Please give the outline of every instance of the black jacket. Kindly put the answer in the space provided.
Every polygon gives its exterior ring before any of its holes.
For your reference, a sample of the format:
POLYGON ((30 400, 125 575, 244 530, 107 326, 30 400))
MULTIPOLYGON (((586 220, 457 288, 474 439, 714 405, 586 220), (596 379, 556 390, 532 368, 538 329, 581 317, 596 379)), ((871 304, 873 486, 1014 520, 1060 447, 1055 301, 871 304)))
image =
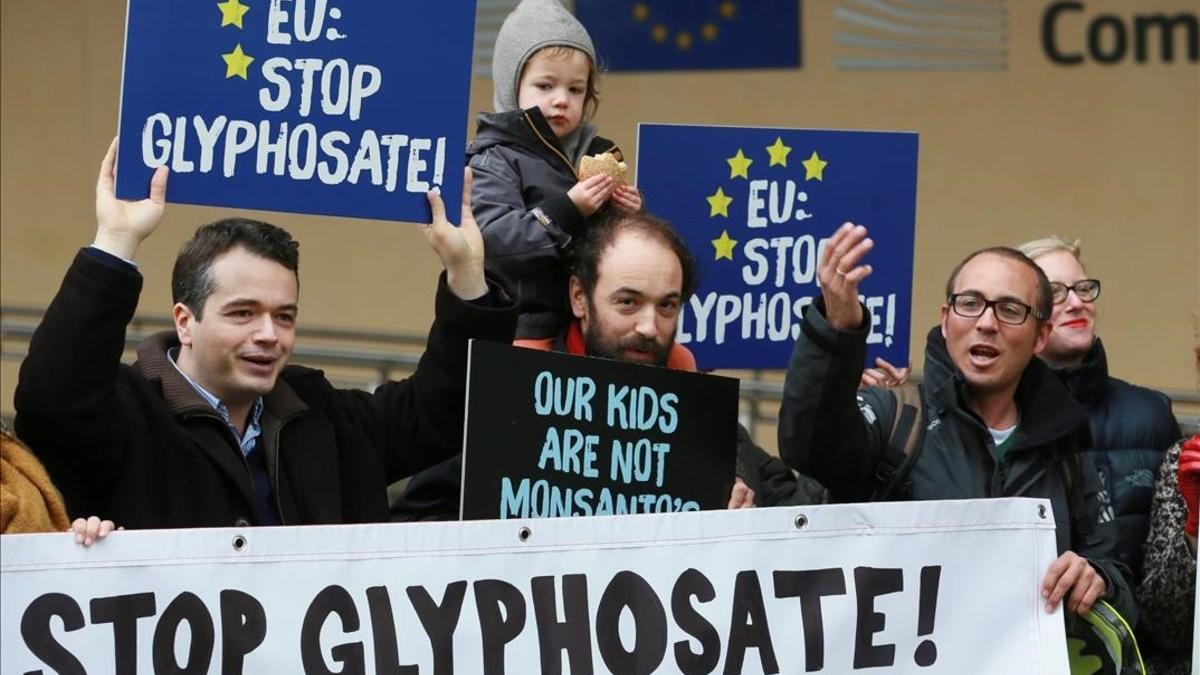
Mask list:
MULTIPOLYGON (((173 333, 160 334, 143 343, 134 366, 121 365, 126 327, 134 312, 142 284, 141 274, 112 267, 81 251, 31 341, 21 372, 15 399, 17 430, 45 464, 74 515, 96 514, 129 528, 159 528, 255 524, 253 477, 230 429, 169 362, 164 351, 177 342, 173 333)), ((510 342, 516 313, 510 301, 489 309, 459 300, 447 289, 443 275, 436 297, 436 316, 425 352, 415 373, 404 381, 386 383, 374 393, 335 389, 320 371, 297 366, 285 366, 273 391, 264 397, 262 444, 279 514, 285 524, 332 524, 388 520, 386 485, 461 449, 467 342, 470 337, 510 342)))
POLYGON ((1141 578, 1143 544, 1146 538, 1155 477, 1165 451, 1182 436, 1166 395, 1109 376, 1106 353, 1098 337, 1080 367, 1054 370, 1075 397, 1087 410, 1092 443, 1083 456, 1085 463, 1092 465, 1100 479, 1105 499, 1099 517, 1102 522, 1115 521, 1118 531, 1118 553, 1120 558, 1134 573, 1134 578, 1141 578))
MULTIPOLYGON (((1046 498, 1051 502, 1057 526, 1058 552, 1070 549, 1087 558, 1108 582, 1107 598, 1132 622, 1136 617, 1127 568, 1115 559, 1115 531, 1096 524, 1098 480, 1086 470, 1068 478, 1062 469, 1070 460, 1086 437, 1086 414, 1043 362, 1034 358, 1024 372, 1015 395, 1021 418, 1012 447, 998 465, 993 456, 991 436, 980 418, 965 405, 965 381, 951 362, 939 329, 935 326, 927 339, 925 376, 920 386, 924 397, 922 448, 908 476, 912 500, 1024 497, 1046 498)), ((838 332, 825 320, 823 300, 819 299, 808 309, 787 371, 779 427, 780 455, 790 466, 818 480, 828 488, 834 502, 865 501, 876 487, 876 474, 896 413, 895 397, 884 388, 857 389, 866 353, 866 327, 854 332, 838 332)))
MULTIPOLYGON (((567 295, 568 268, 565 260, 574 237, 581 233, 587 224, 605 216, 609 209, 608 204, 586 220, 566 194, 579 181, 576 171, 541 112, 535 109, 479 115, 477 134, 466 155, 473 174, 472 209, 484 237, 489 268, 510 279, 518 297, 520 315, 517 330, 517 338, 548 338, 563 330, 570 317, 567 295)), ((611 141, 598 137, 581 139, 587 155, 605 152, 621 153, 611 141)))
POLYGON ((777 457, 770 454, 755 443, 748 429, 739 422, 736 464, 736 473, 754 493, 756 506, 764 507, 821 504, 828 502, 828 492, 820 483, 802 473, 798 475, 777 457))

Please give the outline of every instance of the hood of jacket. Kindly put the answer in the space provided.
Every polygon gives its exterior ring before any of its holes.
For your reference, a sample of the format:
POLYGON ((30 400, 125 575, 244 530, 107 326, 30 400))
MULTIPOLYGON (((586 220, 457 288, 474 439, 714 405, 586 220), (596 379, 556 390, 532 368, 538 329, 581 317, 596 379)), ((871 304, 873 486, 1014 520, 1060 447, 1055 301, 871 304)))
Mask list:
POLYGON ((1075 398, 1089 408, 1097 407, 1107 395, 1109 379, 1106 353, 1099 337, 1096 337, 1081 365, 1077 367, 1051 367, 1075 398))
POLYGON ((495 146, 515 147, 529 154, 535 155, 574 178, 581 157, 596 149, 591 147, 597 138, 597 129, 592 125, 583 122, 576 132, 578 136, 574 154, 568 154, 539 109, 535 107, 529 109, 498 113, 482 113, 478 116, 476 136, 466 151, 468 159, 495 146))
POLYGON ((518 109, 517 91, 520 77, 528 60, 541 49, 554 46, 570 47, 586 54, 593 64, 597 61, 592 41, 583 25, 557 0, 523 0, 505 19, 497 35, 493 50, 492 73, 494 85, 494 109, 499 112, 518 109))
MULTIPOLYGON (((1019 422, 1024 446, 1032 446, 1052 441, 1071 433, 1082 433, 1084 442, 1088 440, 1087 429, 1087 411, 1071 394, 1047 364, 1034 356, 1023 371, 1014 396, 1020 416, 1019 422)), ((939 326, 934 326, 927 335, 923 384, 929 403, 942 411, 959 410, 982 422, 969 408, 966 380, 949 355, 945 339, 939 326)))

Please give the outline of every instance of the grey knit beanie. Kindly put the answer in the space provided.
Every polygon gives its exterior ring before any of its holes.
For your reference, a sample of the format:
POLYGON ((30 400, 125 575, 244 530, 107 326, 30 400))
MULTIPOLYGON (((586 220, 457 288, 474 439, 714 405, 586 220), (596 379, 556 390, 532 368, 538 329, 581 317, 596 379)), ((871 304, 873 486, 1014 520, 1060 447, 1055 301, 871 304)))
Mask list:
POLYGON ((518 108, 517 93, 520 75, 526 63, 538 51, 549 46, 567 46, 583 51, 595 64, 596 56, 592 41, 583 25, 557 0, 522 0, 516 8, 507 16, 498 33, 493 52, 492 73, 494 88, 494 107, 496 112, 508 112, 518 108))

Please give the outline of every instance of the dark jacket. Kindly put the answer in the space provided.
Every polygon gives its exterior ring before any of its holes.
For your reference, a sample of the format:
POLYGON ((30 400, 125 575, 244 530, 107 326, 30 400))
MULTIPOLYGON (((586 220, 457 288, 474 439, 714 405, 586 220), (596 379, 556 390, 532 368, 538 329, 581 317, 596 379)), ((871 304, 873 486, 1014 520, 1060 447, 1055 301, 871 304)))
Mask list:
MULTIPOLYGON (((121 365, 126 327, 134 312, 142 284, 140 273, 110 266, 81 251, 31 341, 15 395, 16 426, 59 484, 72 513, 100 515, 128 528, 157 528, 256 524, 253 477, 229 427, 168 361, 164 350, 177 343, 173 332, 156 335, 141 345, 135 365, 121 365)), ((327 524, 388 520, 386 485, 461 449, 467 342, 471 337, 510 342, 515 318, 513 305, 502 298, 497 308, 485 308, 459 300, 447 289, 443 275, 436 297, 436 318, 417 371, 406 380, 384 384, 374 393, 335 389, 320 371, 297 366, 285 366, 273 390, 264 397, 261 440, 278 511, 284 524, 327 524)))
POLYGON ((1083 457, 1085 463, 1093 466, 1101 481, 1103 502, 1099 517, 1102 522, 1115 521, 1118 533, 1118 555, 1133 572, 1135 579, 1141 577, 1143 544, 1146 538, 1156 472, 1161 464, 1164 451, 1182 435, 1172 413, 1169 399, 1162 393, 1133 385, 1109 375, 1105 351, 1098 337, 1080 367, 1054 370, 1075 397, 1087 410, 1092 443, 1083 457))
MULTIPOLYGON (((566 194, 579 181, 574 164, 566 156, 552 129, 537 108, 479 115, 476 137, 466 153, 473 173, 472 208, 484 238, 489 268, 508 278, 516 290, 520 311, 517 338, 542 338, 556 336, 570 318, 567 290, 569 274, 565 260, 574 237, 581 233, 588 223, 603 217, 609 209, 608 204, 586 220, 566 194)), ((598 137, 580 139, 587 153, 620 152, 611 141, 598 137)))
POLYGON ((755 505, 764 507, 821 504, 828 502, 828 492, 820 483, 803 474, 798 475, 779 458, 769 453, 755 443, 748 429, 739 423, 736 463, 736 473, 754 493, 755 505))
MULTIPOLYGON (((1023 374, 1015 395, 1021 419, 1003 463, 996 463, 992 451, 992 439, 983 421, 966 406, 965 381, 951 362, 939 329, 934 327, 927 339, 925 376, 920 386, 924 399, 922 448, 908 476, 909 498, 916 500, 959 499, 994 497, 1036 497, 1050 500, 1056 521, 1058 553, 1070 549, 1087 558, 1108 582, 1108 598, 1131 622, 1136 618, 1127 568, 1115 559, 1115 531, 1095 523, 1097 480, 1085 470, 1066 477, 1064 466, 1080 467, 1073 457, 1085 435, 1086 413, 1041 360, 1033 359, 1023 374)), ((824 483, 835 502, 866 501, 876 487, 876 475, 896 413, 895 396, 884 388, 857 389, 866 353, 867 326, 852 332, 838 332, 825 320, 823 300, 818 299, 806 312, 786 376, 779 426, 779 451, 786 464, 824 483)))

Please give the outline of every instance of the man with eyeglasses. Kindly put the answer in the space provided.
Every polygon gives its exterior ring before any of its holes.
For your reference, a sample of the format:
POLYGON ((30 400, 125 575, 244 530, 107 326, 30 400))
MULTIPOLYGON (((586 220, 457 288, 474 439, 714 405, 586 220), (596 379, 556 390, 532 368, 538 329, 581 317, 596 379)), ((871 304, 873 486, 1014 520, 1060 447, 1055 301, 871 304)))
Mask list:
POLYGON ((883 484, 903 483, 889 498, 924 500, 1023 496, 1049 499, 1054 511, 1059 556, 1044 575, 1039 589, 1049 613, 1065 600, 1066 611, 1085 615, 1097 599, 1106 598, 1131 620, 1136 612, 1125 566, 1113 559, 1114 533, 1095 522, 1097 481, 1079 468, 1076 454, 1086 432, 1086 413, 1044 363, 1032 357, 1046 346, 1052 302, 1050 284, 1038 266, 1018 251, 1002 247, 983 249, 968 256, 950 273, 939 325, 928 334, 924 376, 921 385, 921 435, 911 462, 902 475, 888 474, 889 436, 899 413, 898 397, 886 389, 868 387, 857 391, 871 319, 859 300, 858 285, 873 269, 862 261, 873 245, 865 228, 846 223, 832 237, 821 256, 817 272, 823 293, 807 310, 787 373, 779 425, 779 449, 784 462, 824 483, 837 503, 879 497, 883 484))
POLYGON ((1095 331, 1101 283, 1086 276, 1079 240, 1071 242, 1056 236, 1027 242, 1018 247, 1044 271, 1052 287, 1053 307, 1049 322, 1051 327, 1045 348, 1038 356, 1050 366, 1075 397, 1087 410, 1092 443, 1083 455, 1085 466, 1094 466, 1103 487, 1100 520, 1117 524, 1119 558, 1132 569, 1135 578, 1141 578, 1143 545, 1145 541, 1154 489, 1154 478, 1165 450, 1182 436, 1166 396, 1110 376, 1104 346, 1095 331))

